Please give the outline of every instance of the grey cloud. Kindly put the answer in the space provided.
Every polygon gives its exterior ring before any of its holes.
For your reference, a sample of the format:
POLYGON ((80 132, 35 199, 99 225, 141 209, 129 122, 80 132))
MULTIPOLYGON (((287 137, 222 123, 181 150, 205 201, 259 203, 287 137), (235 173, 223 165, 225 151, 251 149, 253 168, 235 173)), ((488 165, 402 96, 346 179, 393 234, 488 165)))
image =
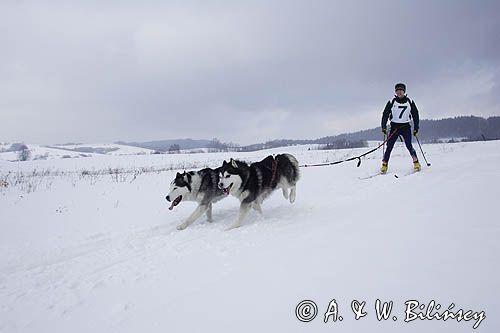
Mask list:
POLYGON ((496 1, 354 1, 194 2, 150 2, 145 4, 129 1, 100 3, 96 1, 43 4, 29 1, 0 4, 0 108, 4 124, 0 140, 22 140, 34 142, 142 140, 180 137, 206 138, 215 137, 244 143, 282 137, 293 138, 316 137, 376 126, 383 106, 392 93, 394 82, 401 81, 408 83, 408 92, 417 102, 425 119, 464 114, 488 115, 500 114, 500 103, 496 93, 500 72, 499 47, 496 39, 500 31, 500 23, 496 16, 500 8, 496 1))

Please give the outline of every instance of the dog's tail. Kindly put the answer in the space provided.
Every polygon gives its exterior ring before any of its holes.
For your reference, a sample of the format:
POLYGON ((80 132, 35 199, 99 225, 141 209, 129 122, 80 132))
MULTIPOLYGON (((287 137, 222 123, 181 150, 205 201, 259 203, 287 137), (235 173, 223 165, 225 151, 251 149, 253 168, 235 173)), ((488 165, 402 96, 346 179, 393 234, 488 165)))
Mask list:
POLYGON ((293 155, 285 153, 286 154, 281 154, 276 156, 277 161, 280 166, 279 167, 282 174, 286 179, 290 186, 294 186, 298 181, 300 177, 300 173, 299 164, 297 160, 293 155))

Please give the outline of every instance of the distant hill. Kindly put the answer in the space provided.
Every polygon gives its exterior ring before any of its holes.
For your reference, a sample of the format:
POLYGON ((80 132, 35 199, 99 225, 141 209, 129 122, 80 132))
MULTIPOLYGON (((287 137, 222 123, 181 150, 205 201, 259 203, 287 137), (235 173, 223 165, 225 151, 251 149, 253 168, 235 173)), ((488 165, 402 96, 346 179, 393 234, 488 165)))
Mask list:
MULTIPOLYGON (((210 140, 178 139, 164 140, 144 142, 115 142, 118 144, 150 149, 165 152, 173 145, 178 145, 181 150, 201 148, 210 148, 222 151, 230 150, 237 151, 252 151, 293 145, 302 144, 330 144, 341 141, 348 142, 370 141, 379 140, 382 138, 380 126, 375 128, 314 139, 279 139, 240 147, 230 143, 223 143, 215 139, 210 140)), ((467 140, 489 140, 500 139, 500 116, 486 118, 471 116, 461 116, 459 117, 449 118, 438 120, 421 120, 419 138, 424 142, 433 142, 442 139, 467 140)))
MULTIPOLYGON (((419 138, 425 142, 433 142, 441 139, 478 140, 495 140, 500 139, 500 116, 485 118, 473 116, 461 116, 459 117, 449 118, 438 120, 421 120, 419 138)), ((346 140, 350 142, 380 140, 382 137, 380 126, 372 129, 363 130, 351 133, 347 133, 315 139, 295 140, 279 139, 241 147, 242 151, 249 151, 279 147, 300 144, 330 144, 342 140, 346 140)))
POLYGON ((211 140, 203 140, 205 139, 196 140, 188 138, 189 139, 174 139, 153 141, 143 142, 127 142, 119 141, 115 143, 118 144, 125 145, 149 149, 166 152, 173 145, 178 145, 180 149, 186 149, 205 148, 209 146, 211 140))
MULTIPOLYGON (((500 117, 490 117, 486 119, 481 117, 471 116, 461 116, 459 117, 449 118, 438 120, 421 120, 419 136, 422 140, 427 142, 444 139, 488 140, 500 139, 500 117)), ((380 140, 381 136, 381 128, 377 127, 372 129, 326 137, 315 140, 315 143, 327 143, 332 140, 344 139, 351 140, 380 140)))

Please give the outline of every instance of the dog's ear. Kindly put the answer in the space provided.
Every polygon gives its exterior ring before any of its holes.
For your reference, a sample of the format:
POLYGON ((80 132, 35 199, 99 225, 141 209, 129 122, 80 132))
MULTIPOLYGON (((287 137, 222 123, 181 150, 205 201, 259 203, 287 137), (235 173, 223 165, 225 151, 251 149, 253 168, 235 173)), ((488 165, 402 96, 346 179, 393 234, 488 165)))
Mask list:
POLYGON ((231 164, 234 168, 238 168, 238 166, 235 160, 231 158, 231 164))
POLYGON ((227 165, 227 163, 224 159, 223 163, 222 167, 223 165, 223 167, 227 165))
POLYGON ((183 176, 178 172, 177 171, 176 178, 183 176))

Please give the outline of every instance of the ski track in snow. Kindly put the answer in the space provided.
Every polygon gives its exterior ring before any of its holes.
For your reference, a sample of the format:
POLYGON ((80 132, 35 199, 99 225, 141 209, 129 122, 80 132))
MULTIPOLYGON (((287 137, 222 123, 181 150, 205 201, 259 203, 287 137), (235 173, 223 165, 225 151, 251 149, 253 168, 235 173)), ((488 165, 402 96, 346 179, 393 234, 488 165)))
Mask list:
MULTIPOLYGON (((387 175, 363 180, 358 179, 377 172, 380 166, 380 151, 364 160, 359 169, 355 162, 326 167, 303 168, 295 205, 290 205, 277 191, 263 205, 264 216, 252 211, 241 228, 227 232, 222 231, 236 219, 239 202, 231 197, 213 205, 214 223, 207 223, 204 216, 182 232, 175 229, 194 209, 195 204, 183 202, 170 213, 164 198, 176 171, 145 174, 132 181, 115 182, 108 176, 100 176, 94 183, 72 176, 42 178, 34 192, 26 193, 15 186, 0 190, 0 332, 118 332, 275 331, 341 331, 471 332, 473 323, 432 321, 403 323, 404 301, 412 298, 428 303, 433 298, 445 307, 453 302, 460 308, 486 311, 487 318, 478 329, 484 332, 498 331, 498 285, 499 225, 495 218, 500 184, 500 142, 423 145, 432 167, 422 166, 422 172, 401 177, 412 170, 411 159, 400 143, 395 147, 387 175), (376 298, 395 301, 400 321, 377 323, 372 309, 376 298), (294 315, 295 307, 302 299, 313 299, 318 303, 319 313, 315 321, 307 324, 298 321, 294 315), (344 322, 324 324, 322 316, 331 298, 337 299, 346 318, 344 322), (359 321, 351 318, 350 303, 352 299, 367 300, 368 319, 359 321)), ((94 162, 96 168, 145 166, 198 161, 213 166, 231 156, 255 161, 270 153, 289 152, 297 156, 300 163, 330 162, 364 150, 330 151, 309 151, 301 146, 243 154, 228 153, 159 156, 87 158, 82 166, 62 160, 9 163, 0 161, 0 174, 38 169, 88 170, 94 162)))

